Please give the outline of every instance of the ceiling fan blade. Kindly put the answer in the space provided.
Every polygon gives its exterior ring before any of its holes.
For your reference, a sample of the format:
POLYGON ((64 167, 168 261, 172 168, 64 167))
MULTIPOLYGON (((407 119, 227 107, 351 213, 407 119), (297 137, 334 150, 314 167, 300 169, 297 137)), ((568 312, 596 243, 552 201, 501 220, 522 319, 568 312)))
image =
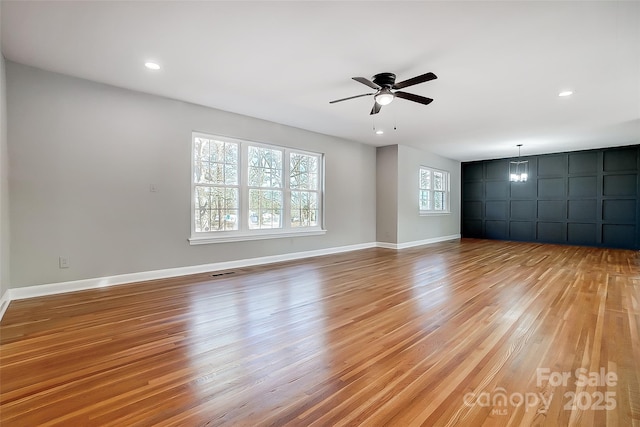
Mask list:
POLYGON ((380 112, 382 106, 376 102, 374 100, 374 105, 370 113, 370 115, 373 115, 379 113, 379 110, 380 112))
POLYGON ((438 78, 435 74, 431 72, 424 74, 404 81, 397 83, 393 85, 393 89, 400 89, 421 83, 432 80, 438 78))
POLYGON ((433 101, 433 99, 413 94, 400 91, 399 91, 394 92, 394 93, 396 97, 405 99, 426 105, 427 105, 433 101))
POLYGON ((330 101, 330 105, 331 104, 357 98, 367 96, 375 94, 373 93, 366 93, 368 94, 363 94, 349 97, 332 101, 330 101))
POLYGON ((381 87, 375 83, 363 77, 353 77, 352 79, 368 86, 374 89, 381 89, 381 87))

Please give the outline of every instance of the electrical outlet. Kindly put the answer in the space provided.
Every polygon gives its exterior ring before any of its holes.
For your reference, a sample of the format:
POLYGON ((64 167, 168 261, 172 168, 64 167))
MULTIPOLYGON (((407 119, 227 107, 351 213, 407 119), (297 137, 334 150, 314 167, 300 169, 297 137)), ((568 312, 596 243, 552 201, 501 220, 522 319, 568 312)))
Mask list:
POLYGON ((59 268, 62 269, 69 268, 69 258, 65 256, 60 256, 59 259, 59 268))

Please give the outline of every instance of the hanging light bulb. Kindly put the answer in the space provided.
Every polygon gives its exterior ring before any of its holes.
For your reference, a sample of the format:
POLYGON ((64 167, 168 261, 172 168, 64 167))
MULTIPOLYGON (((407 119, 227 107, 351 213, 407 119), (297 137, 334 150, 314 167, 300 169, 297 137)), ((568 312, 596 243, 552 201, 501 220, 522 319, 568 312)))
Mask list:
POLYGON ((518 144, 518 157, 517 161, 511 161, 509 169, 509 180, 512 182, 526 182, 528 178, 528 160, 521 160, 521 150, 522 144, 518 144))

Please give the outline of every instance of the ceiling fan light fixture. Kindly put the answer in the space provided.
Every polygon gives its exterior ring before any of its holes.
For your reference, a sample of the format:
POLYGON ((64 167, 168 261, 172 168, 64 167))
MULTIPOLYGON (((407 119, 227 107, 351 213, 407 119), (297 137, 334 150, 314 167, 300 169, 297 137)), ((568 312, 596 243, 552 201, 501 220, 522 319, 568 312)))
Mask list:
POLYGON ((435 74, 431 72, 396 83, 396 74, 384 72, 374 75, 373 80, 363 77, 352 77, 352 79, 376 91, 335 100, 328 102, 331 104, 372 95, 374 96, 374 104, 371 110, 370 115, 378 114, 383 106, 390 104, 396 97, 424 105, 430 104, 434 99, 401 91, 402 89, 432 80, 438 78, 435 74))
POLYGON ((394 97, 394 94, 387 88, 382 88, 379 93, 374 96, 375 100, 379 105, 384 106, 389 104, 393 101, 394 97))

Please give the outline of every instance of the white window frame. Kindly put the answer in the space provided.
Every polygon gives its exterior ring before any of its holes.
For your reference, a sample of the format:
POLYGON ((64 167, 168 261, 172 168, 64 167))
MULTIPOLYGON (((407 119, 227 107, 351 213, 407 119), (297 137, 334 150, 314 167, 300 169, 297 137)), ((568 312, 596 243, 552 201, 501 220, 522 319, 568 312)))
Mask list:
POLYGON ((417 197, 419 213, 422 216, 443 215, 447 215, 451 213, 450 209, 451 203, 450 180, 450 172, 443 170, 427 166, 420 166, 418 173, 418 193, 417 197), (433 172, 442 173, 444 178, 444 190, 435 190, 433 187, 433 172), (445 205, 443 210, 435 210, 434 195, 437 192, 444 192, 445 196, 445 205), (421 177, 422 171, 429 171, 431 175, 430 184, 430 188, 423 188, 421 184, 421 177), (422 191, 428 191, 430 201, 431 201, 429 209, 423 209, 420 200, 422 191))
POLYGON ((188 240, 191 245, 268 239, 318 235, 322 235, 326 233, 324 226, 324 154, 266 143, 199 132, 192 132, 191 147, 191 166, 190 170, 191 194, 190 200, 191 206, 191 234, 188 240), (234 143, 238 144, 238 184, 239 190, 238 213, 238 230, 196 232, 195 226, 196 210, 195 190, 197 185, 194 178, 194 169, 195 165, 194 150, 196 137, 234 143), (280 151, 284 154, 282 162, 283 202, 282 228, 262 229, 249 229, 249 221, 248 146, 268 148, 280 151), (318 220, 316 226, 300 227, 291 227, 290 153, 292 153, 318 157, 318 220))

